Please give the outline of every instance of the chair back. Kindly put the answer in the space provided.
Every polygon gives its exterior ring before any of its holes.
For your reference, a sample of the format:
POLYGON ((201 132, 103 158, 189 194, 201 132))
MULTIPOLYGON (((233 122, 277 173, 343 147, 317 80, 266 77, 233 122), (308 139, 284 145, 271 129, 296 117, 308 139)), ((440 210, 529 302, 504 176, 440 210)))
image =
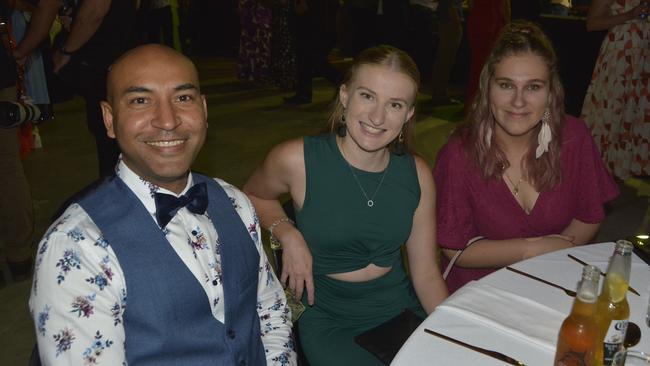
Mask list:
POLYGON ((39 356, 38 346, 39 345, 35 344, 32 350, 27 366, 41 366, 40 355, 39 356))

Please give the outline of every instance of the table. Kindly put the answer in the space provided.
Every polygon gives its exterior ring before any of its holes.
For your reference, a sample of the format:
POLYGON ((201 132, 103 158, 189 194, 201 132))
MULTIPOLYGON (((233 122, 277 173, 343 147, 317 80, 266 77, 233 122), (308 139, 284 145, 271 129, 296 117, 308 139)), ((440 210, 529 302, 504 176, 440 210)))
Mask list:
MULTIPOLYGON (((560 290, 502 268, 478 281, 473 281, 460 289, 441 304, 436 309, 409 338, 394 359, 391 365, 405 366, 435 364, 448 365, 504 365, 500 361, 423 332, 427 328, 476 346, 500 352, 512 357, 529 366, 547 366, 553 364, 558 331, 564 318, 569 314, 574 299, 560 290)), ((513 267, 567 288, 576 290, 583 266, 569 258, 566 254, 572 254, 585 262, 598 266, 604 273, 614 249, 614 243, 600 243, 571 248, 547 254, 516 263, 513 267)), ((633 254, 630 283, 642 296, 638 296, 629 292, 627 297, 631 312, 630 320, 640 326, 642 334, 641 340, 633 349, 650 352, 650 328, 646 325, 645 317, 650 289, 650 266, 633 254)))

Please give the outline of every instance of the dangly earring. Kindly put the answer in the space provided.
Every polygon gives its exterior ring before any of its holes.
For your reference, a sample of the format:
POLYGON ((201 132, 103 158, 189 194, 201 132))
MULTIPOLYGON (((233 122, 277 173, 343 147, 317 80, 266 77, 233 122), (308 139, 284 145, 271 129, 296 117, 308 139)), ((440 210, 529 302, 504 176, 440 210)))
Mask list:
POLYGON ((552 139, 552 134, 549 123, 550 121, 550 112, 547 107, 542 117, 541 123, 541 127, 538 136, 538 144, 535 155, 537 159, 543 155, 544 153, 548 151, 548 146, 552 139))
POLYGON ((404 126, 397 138, 397 140, 394 145, 394 153, 397 155, 403 155, 405 152, 404 135, 404 131, 405 127, 404 126))
POLYGON ((337 135, 340 137, 345 137, 347 133, 346 124, 345 113, 345 109, 343 109, 340 120, 337 127, 337 135))
POLYGON ((489 147, 490 149, 492 137, 493 130, 492 132, 492 127, 488 126, 487 128, 486 126, 485 141, 488 149, 489 147))

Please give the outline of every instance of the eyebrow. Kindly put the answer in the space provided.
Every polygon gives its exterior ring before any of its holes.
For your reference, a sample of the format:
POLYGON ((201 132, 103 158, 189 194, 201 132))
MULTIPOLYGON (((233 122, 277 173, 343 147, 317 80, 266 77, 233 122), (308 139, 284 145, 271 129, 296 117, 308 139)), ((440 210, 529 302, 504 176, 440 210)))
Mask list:
MULTIPOLYGON (((548 82, 547 80, 539 79, 530 79, 532 80, 527 80, 524 82, 529 83, 533 83, 537 82, 538 83, 547 84, 548 82)), ((496 77, 495 76, 494 81, 510 81, 510 82, 514 81, 514 80, 507 77, 496 77)))
MULTIPOLYGON (((370 89, 364 86, 358 86, 357 89, 358 90, 362 89, 371 93, 374 95, 376 95, 376 91, 375 93, 372 89, 370 89)), ((401 98, 389 98, 389 100, 394 101, 402 102, 403 103, 408 104, 410 103, 406 100, 401 98)))
MULTIPOLYGON (((128 87, 123 94, 138 93, 149 93, 153 91, 151 89, 144 86, 130 86, 132 87, 128 87)), ((174 91, 197 90, 198 90, 198 87, 192 83, 184 83, 174 87, 174 91)))

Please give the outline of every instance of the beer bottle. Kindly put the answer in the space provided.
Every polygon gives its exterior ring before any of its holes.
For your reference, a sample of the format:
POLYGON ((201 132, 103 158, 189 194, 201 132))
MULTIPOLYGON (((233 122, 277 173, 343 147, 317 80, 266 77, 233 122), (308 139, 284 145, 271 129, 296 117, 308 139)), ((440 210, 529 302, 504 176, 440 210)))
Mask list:
POLYGON ((613 356, 622 346, 626 334, 628 321, 630 313, 629 306, 626 296, 629 285, 631 266, 632 243, 625 240, 618 240, 616 245, 614 253, 610 260, 605 280, 597 304, 597 319, 599 330, 599 336, 598 341, 600 345, 597 349, 596 356, 596 365, 611 365, 613 356))
POLYGON ((595 351, 597 346, 598 329, 595 316, 597 309, 598 288, 600 272, 597 267, 590 265, 583 266, 582 278, 579 284, 577 294, 572 307, 571 312, 562 324, 559 334, 554 363, 555 366, 581 365, 588 366, 594 366, 595 351))

